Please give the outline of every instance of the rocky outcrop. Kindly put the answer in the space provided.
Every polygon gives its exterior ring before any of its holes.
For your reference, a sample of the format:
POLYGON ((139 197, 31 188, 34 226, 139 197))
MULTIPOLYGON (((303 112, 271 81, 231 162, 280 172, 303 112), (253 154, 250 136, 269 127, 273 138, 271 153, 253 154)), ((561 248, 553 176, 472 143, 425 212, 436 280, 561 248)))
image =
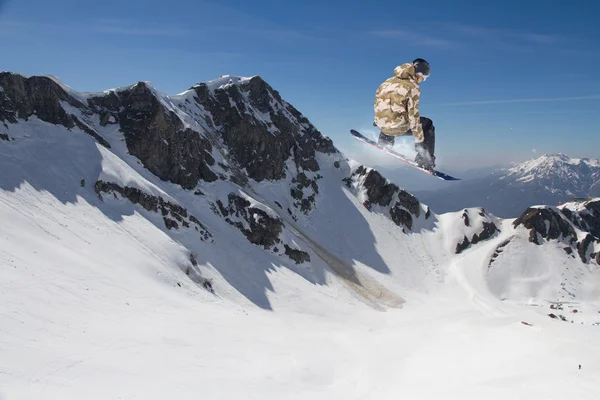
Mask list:
POLYGON ((119 93, 123 108, 119 114, 119 121, 121 129, 124 133, 129 152, 140 160, 145 167, 160 178, 180 185, 187 189, 193 189, 201 179, 208 182, 217 180, 217 175, 209 168, 216 162, 211 155, 212 149, 211 143, 197 132, 185 127, 180 118, 172 111, 165 108, 160 102, 150 88, 144 83, 140 82, 129 89, 119 93))
POLYGON ((588 252, 590 245, 594 242, 594 238, 591 234, 587 233, 589 234, 585 235, 584 239, 578 242, 576 248, 577 246, 577 251, 581 259, 584 263, 587 263, 589 259, 588 258, 588 252))
POLYGON ((113 194, 117 199, 117 194, 127 199, 134 204, 138 204, 148 211, 156 212, 160 212, 163 217, 164 222, 167 229, 179 229, 182 227, 195 229, 200 235, 200 239, 203 241, 211 239, 212 235, 200 221, 181 206, 165 200, 161 197, 151 195, 144 192, 139 189, 131 187, 123 187, 115 183, 98 180, 95 184, 95 191, 102 199, 102 193, 109 194, 113 194))
POLYGON ((290 105, 281 99, 278 93, 259 77, 254 77, 248 81, 237 84, 226 85, 213 91, 205 84, 200 84, 194 87, 196 101, 202 108, 210 113, 210 120, 229 149, 229 153, 241 168, 245 168, 249 177, 257 181, 281 179, 286 176, 286 162, 291 156, 300 171, 319 171, 320 167, 316 158, 316 152, 331 153, 337 152, 330 139, 323 137, 306 118, 290 105))
POLYGON ((291 247, 286 244, 284 244, 285 252, 285 254, 297 264, 300 264, 306 262, 310 262, 311 259, 309 254, 307 252, 300 250, 291 248, 291 247))
POLYGON ((550 208, 528 208, 521 216, 514 221, 513 226, 516 228, 521 225, 530 230, 529 241, 538 245, 541 244, 541 239, 549 240, 558 239, 565 241, 569 243, 573 243, 577 241, 577 234, 569 222, 559 210, 550 208))
POLYGON ((491 268, 493 264, 500 255, 503 252, 505 247, 511 242, 512 238, 506 240, 496 247, 496 248, 488 264, 488 268, 491 268))
POLYGON ((482 241, 490 239, 495 233, 500 231, 493 222, 483 222, 483 227, 480 232, 472 235, 471 240, 466 236, 464 236, 463 240, 457 244, 455 252, 456 254, 460 253, 469 247, 469 246, 474 245, 482 241))
POLYGON ((299 209, 304 213, 307 214, 313 209, 316 197, 319 193, 318 180, 323 177, 318 173, 314 178, 308 178, 305 173, 301 172, 294 178, 291 180, 293 185, 290 191, 291 197, 295 199, 294 206, 299 209), (311 194, 306 194, 307 192, 311 194))
POLYGON ((583 206, 581 210, 576 212, 572 211, 568 208, 562 208, 561 211, 565 217, 566 217, 578 228, 583 231, 588 232, 597 239, 600 239, 600 199, 597 199, 583 202, 583 206))
POLYGON ((56 125, 61 125, 69 129, 76 126, 89 135, 105 147, 110 148, 110 144, 96 132, 80 120, 74 115, 67 113, 61 104, 63 102, 85 111, 85 105, 71 96, 57 83, 51 78, 40 76, 26 78, 20 75, 5 72, 0 74, 0 122, 17 123, 19 119, 26 120, 34 116, 43 121, 56 125))
POLYGON ((350 177, 344 179, 346 186, 351 187, 356 186, 357 190, 364 190, 366 198, 362 204, 371 211, 375 205, 389 209, 389 216, 396 225, 412 229, 413 223, 413 218, 419 218, 421 211, 421 206, 418 200, 411 194, 401 189, 396 185, 385 179, 378 171, 360 166, 353 173, 350 177))
POLYGON ((529 241, 538 245, 544 240, 558 240, 567 243, 570 248, 569 252, 565 249, 570 255, 575 250, 584 264, 594 259, 598 263, 598 257, 590 250, 590 246, 600 241, 599 235, 600 221, 600 199, 586 203, 575 212, 566 206, 560 209, 556 208, 530 208, 513 223, 516 228, 521 225, 530 230, 529 241), (575 227, 586 233, 578 236, 575 227))
POLYGON ((248 239, 251 243, 259 245, 267 249, 272 248, 275 244, 280 243, 279 236, 283 229, 283 221, 277 218, 273 218, 264 211, 255 207, 251 207, 251 203, 246 199, 231 192, 228 196, 228 204, 224 205, 221 200, 217 200, 217 204, 220 212, 228 223, 238 228, 248 239))
POLYGON ((459 254, 471 246, 483 241, 488 240, 500 231, 490 216, 487 215, 484 209, 481 208, 477 209, 465 209, 461 216, 464 226, 469 233, 464 235, 462 240, 457 243, 455 250, 455 254, 459 254))
POLYGON ((21 75, 7 72, 2 72, 0 76, 0 117, 0 121, 7 121, 11 123, 17 123, 20 118, 26 120, 34 115, 41 120, 53 124, 72 128, 75 124, 72 118, 63 108, 59 102, 63 101, 77 108, 84 108, 83 104, 73 98, 51 78, 40 76, 27 78, 21 75))
POLYGON ((298 263, 311 260, 308 253, 292 247, 282 241, 280 237, 284 227, 283 221, 270 215, 265 211, 256 207, 252 207, 250 201, 234 193, 230 193, 227 198, 227 205, 218 199, 216 203, 221 214, 230 225, 234 226, 252 243, 277 253, 281 250, 276 246, 282 244, 285 246, 285 254, 298 263))

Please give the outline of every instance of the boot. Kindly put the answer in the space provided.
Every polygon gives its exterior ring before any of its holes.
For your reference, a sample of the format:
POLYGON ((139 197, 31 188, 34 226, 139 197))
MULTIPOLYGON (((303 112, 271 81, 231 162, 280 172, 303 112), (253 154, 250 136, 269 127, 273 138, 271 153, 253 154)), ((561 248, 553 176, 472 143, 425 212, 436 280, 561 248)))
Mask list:
POLYGON ((430 152, 425 143, 426 142, 415 143, 415 149, 417 153, 415 158, 415 162, 422 168, 431 171, 435 168, 435 158, 430 152))
POLYGON ((394 145, 395 141, 395 140, 394 136, 387 135, 382 132, 381 131, 378 140, 378 145, 383 148, 388 149, 392 149, 394 145))
POLYGON ((424 141, 421 143, 415 143, 415 149, 417 153, 415 160, 420 166, 431 171, 435 166, 435 128, 431 119, 424 117, 420 117, 420 121, 423 129, 424 141))

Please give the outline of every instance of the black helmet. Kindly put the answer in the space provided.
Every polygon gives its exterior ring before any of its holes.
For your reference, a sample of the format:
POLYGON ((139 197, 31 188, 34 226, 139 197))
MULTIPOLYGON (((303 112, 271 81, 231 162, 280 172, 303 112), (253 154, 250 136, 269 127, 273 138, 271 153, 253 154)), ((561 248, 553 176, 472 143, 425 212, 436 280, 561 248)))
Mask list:
POLYGON ((429 75, 430 73, 430 65, 426 60, 419 58, 418 58, 413 61, 416 73, 420 73, 424 75, 429 75))

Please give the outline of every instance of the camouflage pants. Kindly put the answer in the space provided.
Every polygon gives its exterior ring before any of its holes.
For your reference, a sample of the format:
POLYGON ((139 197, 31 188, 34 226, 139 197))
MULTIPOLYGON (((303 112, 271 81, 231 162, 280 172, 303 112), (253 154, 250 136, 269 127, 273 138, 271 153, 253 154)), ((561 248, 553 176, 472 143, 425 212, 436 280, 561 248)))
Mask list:
MULTIPOLYGON (((424 117, 420 117, 420 121, 423 129, 424 140, 423 141, 424 145, 431 155, 433 156, 435 151, 435 127, 432 120, 428 118, 424 117)), ((385 135, 382 131, 380 134, 380 142, 389 142, 393 145, 394 139, 393 141, 394 136, 385 135)), ((406 133, 395 136, 405 136, 412 135, 412 131, 408 130, 406 133)))

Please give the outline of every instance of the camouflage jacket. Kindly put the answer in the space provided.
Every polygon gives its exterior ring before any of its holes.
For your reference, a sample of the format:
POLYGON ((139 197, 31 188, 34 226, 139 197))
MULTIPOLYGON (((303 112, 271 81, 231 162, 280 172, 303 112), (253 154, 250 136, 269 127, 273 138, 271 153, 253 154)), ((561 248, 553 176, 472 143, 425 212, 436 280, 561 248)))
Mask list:
POLYGON ((393 136, 398 136, 412 133, 416 142, 421 142, 424 140, 422 127, 420 120, 419 109, 420 89, 417 79, 414 67, 412 63, 406 63, 395 68, 394 72, 394 76, 382 83, 377 90, 374 104, 375 118, 375 123, 383 133, 393 136))

